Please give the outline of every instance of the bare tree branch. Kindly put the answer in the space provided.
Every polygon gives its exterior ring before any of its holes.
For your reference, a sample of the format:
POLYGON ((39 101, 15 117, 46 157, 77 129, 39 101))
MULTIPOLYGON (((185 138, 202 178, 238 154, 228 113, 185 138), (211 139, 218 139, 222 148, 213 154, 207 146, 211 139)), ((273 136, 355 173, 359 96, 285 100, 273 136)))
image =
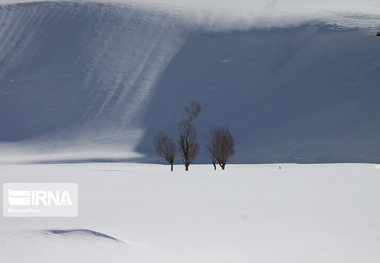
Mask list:
POLYGON ((182 121, 178 123, 179 129, 179 142, 180 151, 183 161, 185 165, 185 169, 187 172, 189 166, 199 154, 199 144, 197 141, 197 133, 192 123, 194 119, 198 116, 202 109, 198 103, 194 102, 190 102, 190 104, 185 106, 184 111, 184 117, 182 121))

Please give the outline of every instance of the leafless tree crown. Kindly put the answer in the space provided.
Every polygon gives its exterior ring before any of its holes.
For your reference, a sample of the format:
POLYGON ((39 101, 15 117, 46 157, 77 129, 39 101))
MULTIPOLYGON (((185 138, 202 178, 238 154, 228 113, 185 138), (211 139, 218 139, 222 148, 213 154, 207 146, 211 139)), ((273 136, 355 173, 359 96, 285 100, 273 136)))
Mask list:
POLYGON ((175 142, 170 138, 168 138, 162 131, 160 132, 159 132, 155 139, 155 148, 159 156, 163 157, 171 166, 171 171, 173 171, 173 166, 175 159, 177 151, 175 142))
POLYGON ((223 171, 228 160, 234 153, 234 140, 228 128, 229 127, 222 127, 220 128, 214 129, 210 131, 210 138, 206 137, 207 141, 207 145, 206 145, 213 163, 215 170, 216 168, 215 164, 216 162, 222 167, 223 171))
POLYGON ((187 120, 190 122, 192 122, 199 114, 202 110, 202 109, 199 103, 192 101, 189 104, 184 107, 185 119, 186 120, 187 120))

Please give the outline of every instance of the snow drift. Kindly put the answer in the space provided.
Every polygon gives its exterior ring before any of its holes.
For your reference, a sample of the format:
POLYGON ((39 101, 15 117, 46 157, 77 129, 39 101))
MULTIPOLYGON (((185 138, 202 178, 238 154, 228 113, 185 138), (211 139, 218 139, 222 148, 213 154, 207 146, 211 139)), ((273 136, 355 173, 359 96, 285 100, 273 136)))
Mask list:
MULTIPOLYGON (((138 157, 127 152, 144 154, 142 161, 155 160, 151 139, 161 129, 174 136, 183 105, 190 100, 199 101, 204 109, 196 123, 201 141, 211 127, 228 124, 237 140, 235 162, 378 162, 380 157, 380 142, 377 135, 380 129, 378 75, 380 68, 380 41, 375 36, 379 19, 376 7, 371 14, 353 13, 318 15, 325 8, 317 8, 317 13, 296 16, 294 12, 263 12, 251 19, 231 14, 222 20, 223 9, 206 8, 206 13, 193 12, 199 5, 188 5, 182 10, 170 4, 170 12, 162 12, 167 6, 146 1, 139 5, 132 1, 122 4, 77 3, 63 2, 21 3, 0 6, 0 133, 1 147, 4 157, 22 153, 38 153, 37 159, 46 159, 47 154, 57 154, 52 158, 69 160, 78 159, 117 159, 138 157)), ((203 154, 197 161, 207 161, 207 155, 203 154)), ((284 6, 274 3, 275 9, 283 10, 284 6)))

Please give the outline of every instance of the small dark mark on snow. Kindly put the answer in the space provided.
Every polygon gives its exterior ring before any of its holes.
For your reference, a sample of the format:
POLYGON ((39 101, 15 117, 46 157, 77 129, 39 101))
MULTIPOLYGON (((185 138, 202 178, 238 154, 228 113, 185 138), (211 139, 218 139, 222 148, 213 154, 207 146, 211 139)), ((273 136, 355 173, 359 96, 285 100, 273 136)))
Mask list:
POLYGON ((121 242, 121 241, 111 236, 95 231, 87 229, 50 229, 43 232, 46 233, 58 235, 63 235, 67 234, 76 233, 95 236, 110 239, 116 241, 121 242))

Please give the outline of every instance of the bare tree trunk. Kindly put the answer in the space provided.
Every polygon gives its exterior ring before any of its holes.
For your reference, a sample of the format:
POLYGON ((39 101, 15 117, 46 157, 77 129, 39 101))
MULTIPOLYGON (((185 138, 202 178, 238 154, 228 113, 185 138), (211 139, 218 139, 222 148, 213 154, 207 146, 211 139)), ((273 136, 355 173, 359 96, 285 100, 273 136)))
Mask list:
POLYGON ((171 163, 171 171, 173 171, 173 163, 171 163))
POLYGON ((189 163, 185 163, 185 171, 188 171, 188 168, 190 164, 189 163))
POLYGON ((223 163, 221 164, 220 165, 223 171, 224 169, 225 171, 225 165, 227 164, 223 163))
POLYGON ((212 163, 214 167, 214 170, 216 170, 216 162, 214 160, 212 163))

